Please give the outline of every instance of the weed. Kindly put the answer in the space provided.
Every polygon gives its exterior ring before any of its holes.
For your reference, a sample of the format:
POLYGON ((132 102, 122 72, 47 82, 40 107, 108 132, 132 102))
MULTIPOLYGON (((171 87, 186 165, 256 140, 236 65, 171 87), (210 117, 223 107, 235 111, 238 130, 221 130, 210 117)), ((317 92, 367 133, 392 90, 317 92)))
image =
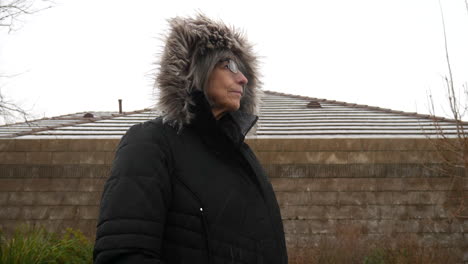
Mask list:
POLYGON ((336 231, 332 236, 331 234, 324 237, 315 245, 302 245, 304 248, 295 248, 290 251, 290 263, 299 264, 433 264, 462 263, 462 257, 456 249, 448 248, 436 245, 422 245, 416 235, 394 235, 369 236, 365 229, 350 225, 337 227, 336 231))
POLYGON ((49 232, 41 227, 19 226, 10 238, 7 238, 0 233, 0 264, 22 264, 26 263, 31 264, 83 264, 92 263, 92 245, 79 230, 67 229, 64 235, 61 236, 55 233, 49 232))

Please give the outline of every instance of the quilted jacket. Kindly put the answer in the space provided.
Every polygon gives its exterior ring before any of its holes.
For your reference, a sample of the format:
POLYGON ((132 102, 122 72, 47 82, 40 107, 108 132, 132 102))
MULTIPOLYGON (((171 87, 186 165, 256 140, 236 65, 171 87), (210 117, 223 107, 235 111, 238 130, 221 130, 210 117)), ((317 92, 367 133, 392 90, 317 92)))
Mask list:
POLYGON ((215 264, 228 263, 264 263, 273 264, 288 263, 282 223, 278 205, 272 187, 254 154, 244 140, 244 136, 256 120, 255 116, 240 112, 233 112, 216 121, 208 111, 198 111, 194 122, 180 132, 175 128, 162 122, 160 118, 132 127, 122 139, 118 148, 110 177, 106 183, 102 198, 94 252, 95 263, 150 263, 154 264, 205 263, 215 264))

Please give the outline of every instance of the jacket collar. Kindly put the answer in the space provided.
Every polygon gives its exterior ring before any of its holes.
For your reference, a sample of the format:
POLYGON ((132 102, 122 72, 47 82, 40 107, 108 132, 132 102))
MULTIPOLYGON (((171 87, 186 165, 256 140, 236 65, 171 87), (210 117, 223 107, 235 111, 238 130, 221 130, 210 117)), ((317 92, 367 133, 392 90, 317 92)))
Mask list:
POLYGON ((228 138, 230 138, 233 143, 237 146, 239 146, 243 143, 246 136, 252 127, 253 127, 259 118, 255 115, 243 112, 237 111, 236 112, 232 112, 225 114, 219 121, 218 119, 218 124, 220 128, 228 138))
POLYGON ((211 142, 215 142, 221 137, 226 138, 237 147, 240 147, 244 141, 245 137, 258 120, 258 116, 249 113, 238 111, 226 113, 218 120, 215 119, 211 111, 209 104, 205 98, 204 94, 201 92, 192 93, 195 104, 192 109, 195 115, 195 117, 192 124, 201 135, 204 138, 211 142))

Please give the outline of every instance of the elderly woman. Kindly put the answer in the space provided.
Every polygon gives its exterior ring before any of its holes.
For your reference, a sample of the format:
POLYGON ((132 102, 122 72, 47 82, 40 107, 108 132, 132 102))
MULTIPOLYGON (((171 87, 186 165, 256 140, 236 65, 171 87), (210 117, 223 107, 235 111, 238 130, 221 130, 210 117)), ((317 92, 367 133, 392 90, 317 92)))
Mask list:
POLYGON ((160 63, 160 69, 156 85, 160 90, 159 106, 163 113, 163 117, 131 127, 119 144, 112 170, 103 192, 97 229, 94 257, 95 263, 165 263, 169 264, 188 263, 216 264, 221 263, 288 263, 283 228, 278 205, 272 187, 254 154, 244 142, 245 136, 258 119, 254 114, 259 95, 256 57, 247 41, 240 33, 220 22, 215 22, 199 14, 196 18, 175 18, 170 21, 171 28, 160 63))

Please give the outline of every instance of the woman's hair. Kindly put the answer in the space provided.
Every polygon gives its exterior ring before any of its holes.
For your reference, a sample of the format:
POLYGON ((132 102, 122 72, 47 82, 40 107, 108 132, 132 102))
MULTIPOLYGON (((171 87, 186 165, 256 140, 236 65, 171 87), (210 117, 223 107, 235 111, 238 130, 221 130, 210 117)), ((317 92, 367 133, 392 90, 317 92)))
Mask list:
POLYGON ((221 49, 223 50, 213 50, 207 53, 198 60, 194 62, 194 64, 191 68, 191 72, 187 75, 193 77, 192 86, 193 84, 192 91, 200 91, 204 92, 206 100, 212 107, 213 103, 207 95, 206 90, 208 83, 209 78, 216 65, 222 61, 228 59, 234 60, 237 64, 240 70, 243 74, 245 71, 245 67, 243 63, 229 50, 221 49))

